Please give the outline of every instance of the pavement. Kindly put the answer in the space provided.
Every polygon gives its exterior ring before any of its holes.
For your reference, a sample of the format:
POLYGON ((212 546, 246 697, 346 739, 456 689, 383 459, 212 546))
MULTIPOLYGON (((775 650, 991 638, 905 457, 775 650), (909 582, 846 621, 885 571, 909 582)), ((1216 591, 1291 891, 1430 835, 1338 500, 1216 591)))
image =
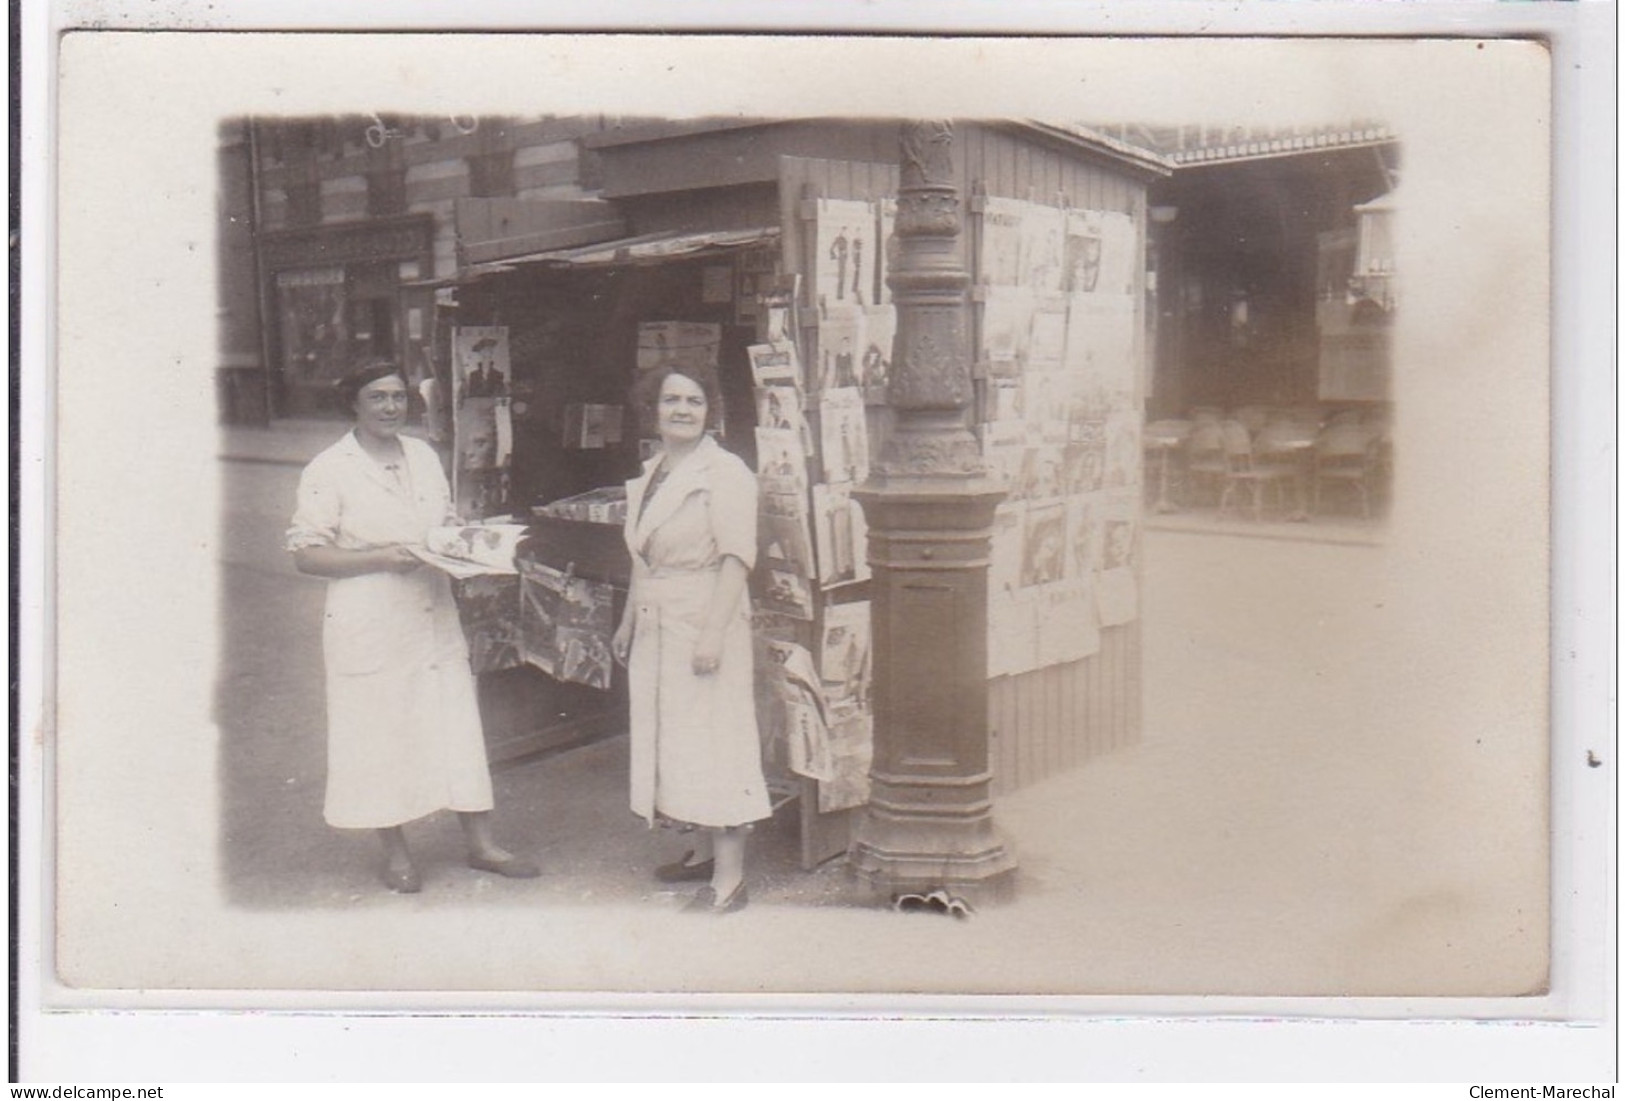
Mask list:
MULTIPOLYGON (((1014 900, 963 921, 889 912, 836 861, 810 873, 797 867, 793 821, 774 819, 752 836, 749 909, 723 919, 732 931, 713 965, 749 967, 750 989, 1152 994, 1313 994, 1526 993, 1544 981, 1545 914, 1529 908, 1528 878, 1505 873, 1527 839, 1514 822, 1452 812, 1435 779, 1452 761, 1394 717, 1391 686, 1404 674, 1404 625, 1388 598, 1388 554, 1380 541, 1286 539, 1273 532, 1149 525, 1143 545, 1144 733, 1140 741, 997 799, 994 817, 1020 862, 1014 900)), ((497 988, 707 989, 691 933, 649 918, 680 907, 687 894, 652 881, 650 869, 682 852, 679 839, 650 831, 625 808, 625 736, 504 766, 495 773, 498 839, 544 865, 542 879, 506 882, 462 868, 460 833, 448 814, 408 828, 426 878, 423 894, 404 900, 378 887, 374 839, 323 824, 321 661, 315 640, 323 583, 294 573, 278 546, 301 462, 344 430, 334 422, 282 424, 270 429, 227 429, 221 447, 226 503, 222 560, 226 639, 219 693, 224 887, 231 904, 266 914, 320 911, 468 915, 473 907, 549 915, 630 911, 638 936, 599 942, 581 925, 580 963, 523 948, 498 971, 469 954, 461 964, 497 988)))

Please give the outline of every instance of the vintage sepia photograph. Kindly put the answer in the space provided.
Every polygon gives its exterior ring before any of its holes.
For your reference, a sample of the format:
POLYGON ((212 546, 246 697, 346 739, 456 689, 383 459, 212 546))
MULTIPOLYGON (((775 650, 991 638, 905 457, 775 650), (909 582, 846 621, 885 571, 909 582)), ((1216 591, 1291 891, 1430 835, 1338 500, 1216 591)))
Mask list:
POLYGON ((322 1004, 347 995, 532 1008, 814 997, 1076 1012, 1087 999, 1353 999, 1375 1017, 1467 998, 1495 1017, 1554 1013, 1550 591, 1550 53, 1520 39, 757 40, 751 61, 712 81, 726 38, 209 36, 76 34, 63 41, 55 742, 49 993, 67 1004, 322 1004), (132 302, 99 267, 108 173, 164 197, 132 302), (107 109, 155 65, 187 73, 193 96, 166 131, 107 109), (161 566, 125 595, 98 531, 118 531, 161 566), (127 404, 103 396, 107 351, 124 343, 125 372, 163 377, 127 404), (89 454, 139 426, 156 441, 111 477, 89 454), (610 56, 647 61, 648 80, 610 81, 610 56), (857 86, 842 91, 811 79, 837 55, 857 86), (121 525, 133 481, 152 486, 132 528, 121 525), (448 61, 478 57, 478 80, 448 83, 448 61), (165 323, 139 308, 164 278, 165 323))

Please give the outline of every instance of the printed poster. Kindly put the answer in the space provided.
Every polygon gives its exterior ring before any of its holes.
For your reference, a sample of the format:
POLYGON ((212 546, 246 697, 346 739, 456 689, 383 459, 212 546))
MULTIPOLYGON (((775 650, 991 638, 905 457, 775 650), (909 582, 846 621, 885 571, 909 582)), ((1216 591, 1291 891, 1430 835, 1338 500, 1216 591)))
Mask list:
POLYGON ((1097 604, 1101 626, 1115 626, 1130 622, 1138 617, 1137 562, 1139 537, 1139 505, 1134 495, 1118 495, 1106 501, 1102 523, 1101 571, 1097 585, 1097 604))
POLYGON ((647 321, 639 324, 636 364, 639 369, 650 369, 669 363, 692 367, 713 369, 717 366, 722 328, 718 324, 681 321, 647 321))
POLYGON ((807 457, 803 445, 802 434, 795 430, 786 428, 757 428, 755 431, 759 485, 764 492, 805 495, 808 487, 807 457))
POLYGON ((981 313, 981 353, 988 366, 988 373, 995 378, 1020 378, 1028 361, 1030 335, 1036 299, 1026 288, 995 286, 986 290, 981 313))
POLYGON ((839 483, 834 485, 818 484, 813 487, 813 512, 818 554, 818 576, 821 587, 826 589, 853 582, 866 580, 871 576, 867 558, 867 531, 861 504, 852 498, 849 484, 839 483))
POLYGON ((1041 667, 1078 661, 1098 653, 1101 645, 1101 636, 1096 604, 1095 579, 1091 576, 1048 586, 1036 594, 1038 628, 1037 661, 1041 667))
POLYGON ((818 804, 822 814, 867 804, 870 796, 870 770, 873 758, 872 717, 868 712, 850 711, 830 718, 830 739, 832 751, 833 777, 827 781, 821 781, 818 786, 818 804))
POLYGON ((894 344, 896 320, 895 308, 889 304, 867 308, 864 312, 862 347, 858 368, 858 382, 863 391, 865 403, 870 405, 885 404, 894 344))
POLYGON ((463 521, 474 521, 501 514, 506 510, 511 462, 512 424, 508 398, 484 397, 466 397, 455 410, 456 443, 452 482, 455 512, 463 521))
POLYGON ((819 390, 826 391, 839 388, 857 387, 861 384, 860 366, 865 344, 865 312, 858 307, 844 306, 828 310, 820 319, 818 331, 819 363, 819 390))
POLYGON ((1032 598, 1033 590, 1019 590, 1017 595, 991 602, 989 610, 989 676, 1023 673, 1038 668, 1038 638, 1037 607, 1032 598))
POLYGON ((1036 446, 1023 449, 1019 480, 1016 490, 1012 495, 1016 500, 1045 501, 1060 497, 1063 489, 1063 449, 1056 446, 1036 446))
POLYGON ((563 446, 568 449, 601 450, 620 443, 622 438, 623 407, 619 405, 595 404, 567 404, 564 411, 563 446))
POLYGON ((1098 507, 1096 499, 1092 497, 1073 499, 1067 502, 1067 522, 1068 576, 1077 579, 1090 579, 1101 567, 1101 538, 1100 527, 1097 521, 1098 507))
POLYGON ((452 330, 452 375, 454 405, 460 409, 465 399, 508 397, 508 383, 511 378, 509 332, 507 326, 459 326, 452 330))
POLYGON ((821 199, 817 201, 814 255, 816 300, 821 314, 844 305, 862 306, 875 304, 875 274, 878 252, 876 238, 876 213, 874 205, 865 201, 821 199))
POLYGON ((975 283, 991 286, 1015 287, 1023 285, 1023 274, 1026 266, 1024 226, 1030 203, 996 196, 988 196, 983 200, 980 247, 977 252, 975 283))
POLYGON ((1142 417, 1131 409, 1111 413, 1105 424, 1105 487, 1110 489, 1140 485, 1143 456, 1141 437, 1142 417))
POLYGON ((831 711, 870 710, 871 662, 871 606, 868 600, 826 606, 824 613, 819 668, 825 698, 831 711))
POLYGON ((1121 296, 1074 296, 1069 303, 1067 343, 1063 360, 1066 371, 1079 379, 1079 390, 1119 406, 1130 405, 1137 385, 1135 344, 1136 316, 1133 298, 1121 296))
POLYGON ((1066 551, 1067 521, 1065 504, 1058 501, 1050 504, 1030 506, 1026 514, 1020 582, 1022 587, 1045 585, 1062 580, 1066 567, 1066 551))
POLYGON ((755 383, 759 387, 798 387, 802 385, 798 354, 795 344, 788 340, 778 340, 767 343, 748 346, 747 351, 755 383))
POLYGON ((1063 238, 1065 231, 1065 212, 1055 207, 1028 203, 1023 213, 1021 231, 1021 285, 1039 293, 1058 293, 1063 281, 1063 238))
POLYGON ((1023 496, 1021 489, 1022 467, 1025 456, 1025 431, 1022 422, 1002 419, 980 426, 980 440, 983 460, 987 476, 1006 489, 1008 500, 1020 500, 1023 496))
POLYGON ((857 388, 827 390, 820 400, 820 410, 823 469, 826 481, 860 484, 867 480, 869 472, 867 425, 863 395, 857 388))
POLYGON ((760 499, 760 524, 762 555, 782 568, 788 568, 804 579, 817 576, 805 494, 800 492, 787 493, 763 492, 760 499))
POLYGON ((763 572, 762 604, 765 609, 800 620, 810 622, 814 617, 813 593, 808 579, 788 566, 780 565, 770 561, 763 572))

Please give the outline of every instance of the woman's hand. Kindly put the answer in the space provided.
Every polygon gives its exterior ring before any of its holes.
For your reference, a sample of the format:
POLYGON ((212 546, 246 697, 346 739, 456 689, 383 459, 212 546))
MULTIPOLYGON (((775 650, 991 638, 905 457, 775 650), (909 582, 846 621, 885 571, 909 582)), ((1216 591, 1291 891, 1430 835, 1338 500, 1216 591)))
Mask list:
POLYGON ((627 612, 623 617, 612 638, 611 649, 615 660, 623 666, 627 664, 634 631, 634 615, 629 608, 627 612))
POLYGON ((377 567, 381 572, 406 573, 413 571, 424 563, 404 545, 396 545, 378 549, 377 567))
POLYGON ((301 573, 332 579, 342 579, 377 573, 409 573, 423 564, 404 544, 365 549, 347 549, 324 545, 301 547, 293 553, 295 566, 301 573))
POLYGON ((723 643, 723 634, 721 630, 707 626, 698 636, 692 660, 692 670, 697 675, 713 675, 719 670, 723 643))

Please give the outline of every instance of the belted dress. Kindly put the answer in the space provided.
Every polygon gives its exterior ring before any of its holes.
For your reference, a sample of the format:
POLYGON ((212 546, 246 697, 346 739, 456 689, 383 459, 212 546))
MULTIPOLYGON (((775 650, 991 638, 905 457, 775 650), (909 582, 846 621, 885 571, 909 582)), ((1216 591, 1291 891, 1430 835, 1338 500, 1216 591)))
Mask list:
MULTIPOLYGON (((348 828, 389 828, 443 809, 472 812, 492 809, 493 793, 466 640, 446 575, 425 565, 407 573, 380 572, 328 580, 322 638, 326 672, 327 774, 324 814, 329 825, 348 828)), ((451 521, 450 491, 436 452, 421 440, 401 436, 405 460, 392 471, 366 453, 352 432, 315 457, 302 473, 286 545, 290 551, 314 545, 366 550, 394 544, 422 544, 429 528, 451 521)))
POLYGON ((723 558, 733 556, 751 569, 757 550, 757 489, 755 477, 740 459, 706 437, 649 492, 660 458, 650 459, 641 476, 629 482, 625 536, 632 558, 633 638, 628 663, 631 729, 630 808, 653 825, 658 817, 704 827, 730 827, 766 818, 770 813, 755 709, 753 655, 748 595, 742 595, 724 630, 720 665, 715 673, 696 675, 692 666, 694 649, 712 605, 723 558))

